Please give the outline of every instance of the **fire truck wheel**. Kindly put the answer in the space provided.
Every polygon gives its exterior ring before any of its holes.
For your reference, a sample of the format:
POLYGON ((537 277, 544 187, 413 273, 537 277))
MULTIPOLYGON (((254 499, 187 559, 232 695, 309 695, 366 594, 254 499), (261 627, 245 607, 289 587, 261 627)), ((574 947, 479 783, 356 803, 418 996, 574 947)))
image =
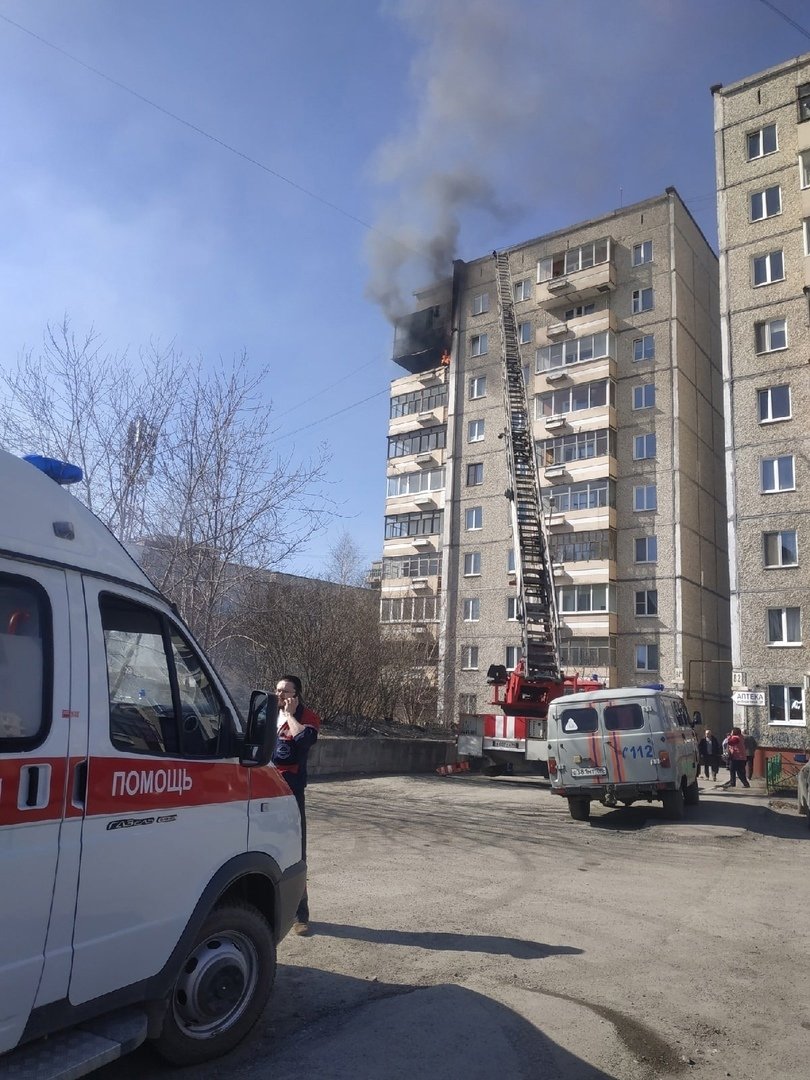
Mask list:
POLYGON ((685 801, 683 787, 680 786, 674 790, 667 790, 662 792, 662 800, 665 817, 676 820, 684 817, 685 801))
POLYGON ((214 909, 205 921, 197 940, 181 969, 170 995, 162 1032, 154 1043, 155 1050, 168 1062, 181 1066, 198 1064, 225 1054, 238 1044, 256 1022, 266 1005, 275 978, 276 952, 271 927, 257 909, 249 905, 229 904, 214 909))
POLYGON ((568 798, 569 809, 572 819, 579 821, 588 821, 590 817, 590 799, 583 797, 575 797, 573 796, 568 798))

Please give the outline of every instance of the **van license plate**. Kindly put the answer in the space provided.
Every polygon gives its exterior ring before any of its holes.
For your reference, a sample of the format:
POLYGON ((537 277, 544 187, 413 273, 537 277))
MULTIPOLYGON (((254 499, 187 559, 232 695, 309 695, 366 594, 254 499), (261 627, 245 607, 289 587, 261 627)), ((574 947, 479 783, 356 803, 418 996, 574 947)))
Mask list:
POLYGON ((584 777, 607 776, 607 767, 592 767, 590 768, 572 768, 570 773, 572 777, 577 778, 584 777))

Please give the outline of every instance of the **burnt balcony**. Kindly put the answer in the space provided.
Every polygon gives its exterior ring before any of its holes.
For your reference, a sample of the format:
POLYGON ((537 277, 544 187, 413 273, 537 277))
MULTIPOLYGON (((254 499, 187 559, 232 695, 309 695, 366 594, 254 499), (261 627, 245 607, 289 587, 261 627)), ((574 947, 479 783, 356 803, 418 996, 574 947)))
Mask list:
POLYGON ((419 374, 441 367, 444 361, 448 363, 451 343, 450 304, 442 304, 429 307, 398 319, 395 325, 393 361, 411 374, 419 374))

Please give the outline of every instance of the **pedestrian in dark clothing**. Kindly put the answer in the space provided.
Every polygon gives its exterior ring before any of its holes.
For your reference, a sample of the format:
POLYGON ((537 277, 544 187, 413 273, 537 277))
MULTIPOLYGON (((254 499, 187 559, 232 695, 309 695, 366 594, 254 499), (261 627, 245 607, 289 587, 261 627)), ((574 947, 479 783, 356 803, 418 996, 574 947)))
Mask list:
POLYGON ((710 729, 706 729, 705 734, 699 741, 698 747, 699 753, 699 766, 704 769, 705 776, 708 780, 711 768, 712 779, 717 780, 721 759, 721 745, 710 729))
POLYGON ((731 776, 729 786, 735 787, 738 777, 745 788, 751 787, 746 775, 746 751, 740 727, 734 727, 728 738, 727 743, 731 776))
POLYGON ((753 778, 754 762, 754 757, 757 746, 757 741, 752 734, 747 733, 743 736, 743 740, 746 751, 747 767, 747 776, 749 780, 753 778))
MULTIPOLYGON (((320 725, 320 718, 305 706, 301 698, 302 686, 300 679, 293 675, 282 675, 277 682, 276 690, 279 700, 279 708, 276 745, 272 757, 273 763, 280 772, 295 798, 299 809, 301 822, 302 858, 306 860, 306 834, 305 791, 307 780, 307 759, 310 748, 316 742, 320 725)), ((306 934, 309 929, 309 916, 308 893, 306 887, 297 910, 293 931, 298 934, 306 934)))

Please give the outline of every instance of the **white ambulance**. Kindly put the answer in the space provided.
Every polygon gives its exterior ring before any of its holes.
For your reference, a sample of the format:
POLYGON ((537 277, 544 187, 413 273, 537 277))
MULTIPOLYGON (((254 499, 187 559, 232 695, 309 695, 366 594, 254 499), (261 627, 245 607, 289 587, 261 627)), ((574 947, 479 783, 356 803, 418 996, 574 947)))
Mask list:
POLYGON ((298 808, 283 779, 268 762, 275 736, 275 697, 254 691, 246 724, 182 621, 113 536, 83 505, 41 469, 66 476, 70 468, 39 458, 39 467, 0 451, 0 945, 0 1078, 81 1076, 151 1037, 164 1058, 176 1064, 196 1064, 230 1050, 254 1024, 268 1000, 275 973, 276 945, 289 929, 305 885, 298 808))
POLYGON ((668 817, 682 818, 685 806, 699 802, 697 740, 688 710, 679 695, 669 691, 640 687, 597 690, 558 698, 550 703, 548 717, 548 757, 551 792, 567 798, 571 815, 575 820, 588 821, 592 800, 612 807, 620 802, 627 806, 638 800, 660 800, 668 817))

